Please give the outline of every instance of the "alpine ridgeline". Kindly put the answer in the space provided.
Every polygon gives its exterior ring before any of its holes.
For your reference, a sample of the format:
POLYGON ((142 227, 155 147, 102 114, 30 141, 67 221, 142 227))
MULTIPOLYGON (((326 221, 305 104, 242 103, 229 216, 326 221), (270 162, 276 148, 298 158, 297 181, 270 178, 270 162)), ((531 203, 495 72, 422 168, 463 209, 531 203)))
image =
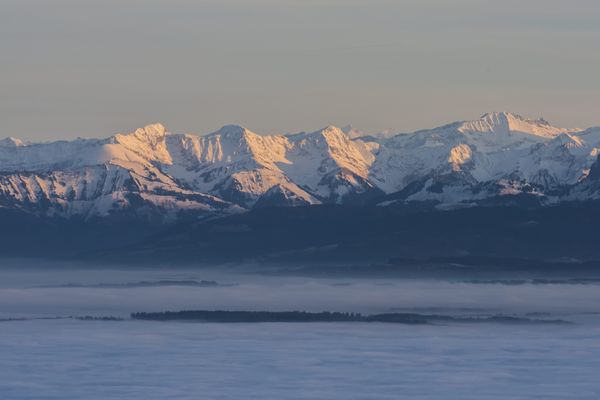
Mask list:
POLYGON ((585 130, 556 128, 543 119, 533 120, 503 112, 485 114, 478 120, 457 122, 433 129, 408 134, 363 136, 358 131, 330 126, 315 132, 272 136, 259 135, 239 126, 226 126, 215 132, 204 136, 170 133, 160 124, 149 125, 129 134, 118 134, 105 139, 81 139, 41 143, 27 143, 11 137, 0 141, 0 206, 38 215, 87 218, 125 215, 140 218, 174 219, 182 213, 191 212, 208 215, 239 213, 252 208, 325 204, 375 204, 387 206, 418 202, 448 208, 527 197, 542 205, 600 198, 600 127, 585 130))

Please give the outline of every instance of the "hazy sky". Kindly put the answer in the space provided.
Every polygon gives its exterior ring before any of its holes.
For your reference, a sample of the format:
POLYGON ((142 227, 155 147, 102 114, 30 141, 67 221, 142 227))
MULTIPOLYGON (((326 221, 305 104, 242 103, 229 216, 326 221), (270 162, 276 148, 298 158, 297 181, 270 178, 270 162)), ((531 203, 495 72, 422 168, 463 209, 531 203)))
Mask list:
POLYGON ((264 134, 315 129, 330 124, 343 125, 352 123, 356 128, 371 132, 389 128, 402 131, 431 127, 454 120, 475 118, 484 112, 506 110, 534 117, 542 116, 558 125, 583 127, 600 124, 600 1, 596 0, 264 0, 105 0, 101 1, 67 0, 2 0, 0 15, 0 136, 16 136, 31 140, 111 135, 153 122, 163 122, 171 131, 205 133, 234 122, 264 134))

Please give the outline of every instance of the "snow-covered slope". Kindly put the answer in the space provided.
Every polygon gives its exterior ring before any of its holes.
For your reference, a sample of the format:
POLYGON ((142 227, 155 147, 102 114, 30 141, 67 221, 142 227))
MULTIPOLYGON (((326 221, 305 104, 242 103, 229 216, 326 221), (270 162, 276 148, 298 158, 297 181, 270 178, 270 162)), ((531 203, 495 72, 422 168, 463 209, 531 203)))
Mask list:
POLYGON ((154 124, 138 130, 128 135, 118 135, 102 140, 93 139, 32 144, 20 144, 16 146, 0 146, 0 206, 11 207, 46 215, 93 217, 130 212, 136 216, 152 218, 158 216, 172 218, 181 211, 194 210, 209 212, 236 212, 238 207, 213 196, 181 188, 172 178, 161 171, 161 164, 172 162, 165 146, 166 130, 161 124, 154 124))
POLYGON ((446 206, 477 202, 491 197, 527 193, 547 202, 600 197, 600 165, 597 160, 600 153, 600 127, 586 130, 557 128, 542 119, 532 120, 510 113, 487 113, 477 120, 457 122, 437 128, 407 134, 364 136, 350 127, 342 129, 329 126, 315 132, 272 136, 260 135, 240 126, 230 125, 208 135, 176 134, 168 132, 161 124, 149 125, 128 134, 118 134, 105 139, 81 139, 43 143, 28 143, 14 138, 0 139, 0 205, 46 215, 93 217, 124 213, 147 217, 175 218, 181 211, 192 210, 208 213, 232 213, 255 207, 310 205, 324 203, 366 202, 388 204, 393 202, 430 201, 446 206))
POLYGON ((372 151, 374 145, 352 140, 336 127, 328 127, 316 132, 291 135, 262 136, 239 126, 225 126, 218 131, 205 136, 183 135, 168 135, 167 146, 174 161, 163 169, 185 186, 198 191, 210 193, 246 207, 251 207, 273 187, 279 187, 282 191, 293 195, 295 204, 318 204, 324 201, 341 202, 345 195, 366 190, 372 186, 367 180, 369 165, 375 160, 372 151))
POLYGON ((375 159, 374 153, 379 146, 375 143, 368 143, 350 138, 341 130, 333 126, 329 126, 316 132, 299 134, 288 137, 291 145, 287 155, 289 162, 281 165, 282 170, 294 181, 298 183, 323 200, 329 202, 342 203, 347 197, 364 194, 377 189, 369 179, 369 170, 375 159))
POLYGON ((172 163, 164 169, 184 186, 194 190, 213 194, 246 207, 252 207, 261 196, 277 185, 294 194, 306 204, 316 204, 318 200, 306 192, 287 177, 277 165, 287 162, 286 153, 290 145, 285 136, 261 136, 242 127, 230 125, 222 128, 218 131, 205 136, 185 135, 170 135, 167 139, 167 147, 174 158, 172 163))
POLYGON ((389 193, 406 189, 404 200, 431 200, 447 203, 467 202, 501 194, 514 194, 524 192, 544 194, 561 186, 574 184, 581 179, 593 161, 594 144, 586 144, 578 135, 583 134, 582 130, 557 128, 552 126, 542 119, 532 120, 513 114, 503 112, 485 114, 479 120, 458 122, 430 130, 398 135, 384 143, 371 172, 371 177, 375 183, 389 193))

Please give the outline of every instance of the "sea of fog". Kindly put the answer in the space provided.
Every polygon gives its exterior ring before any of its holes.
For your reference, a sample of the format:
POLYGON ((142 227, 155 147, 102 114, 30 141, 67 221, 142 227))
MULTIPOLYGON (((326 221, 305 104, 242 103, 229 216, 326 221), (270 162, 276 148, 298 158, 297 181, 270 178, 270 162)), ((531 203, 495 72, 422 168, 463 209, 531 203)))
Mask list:
POLYGON ((0 399, 358 399, 600 399, 600 288, 597 283, 478 283, 455 281, 378 279, 282 277, 247 274, 234 269, 111 269, 10 264, 0 268, 0 399), (127 318, 132 311, 198 310, 339 311, 370 313, 401 312, 481 317, 499 315, 572 322, 563 324, 495 323, 471 323, 449 322, 426 325, 351 322, 337 323, 218 323, 138 321, 127 318), (112 316, 124 319, 117 321, 80 320, 67 317, 112 316))

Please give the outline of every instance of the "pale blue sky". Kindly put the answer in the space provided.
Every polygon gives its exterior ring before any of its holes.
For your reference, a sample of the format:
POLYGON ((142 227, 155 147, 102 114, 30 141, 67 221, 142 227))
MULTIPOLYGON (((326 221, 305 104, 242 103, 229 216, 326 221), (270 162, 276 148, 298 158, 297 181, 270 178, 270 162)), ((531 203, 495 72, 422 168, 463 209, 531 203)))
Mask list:
POLYGON ((600 124, 600 1, 596 0, 364 0, 206 0, 96 0, 2 0, 0 15, 0 135, 36 140, 85 136, 107 136, 153 122, 163 122, 171 131, 205 133, 234 122, 264 134, 315 129, 330 124, 343 125, 352 123, 356 128, 371 132, 387 128, 404 131, 430 127, 455 120, 475 118, 487 111, 511 111, 533 117, 542 116, 558 125, 583 127, 600 124))

